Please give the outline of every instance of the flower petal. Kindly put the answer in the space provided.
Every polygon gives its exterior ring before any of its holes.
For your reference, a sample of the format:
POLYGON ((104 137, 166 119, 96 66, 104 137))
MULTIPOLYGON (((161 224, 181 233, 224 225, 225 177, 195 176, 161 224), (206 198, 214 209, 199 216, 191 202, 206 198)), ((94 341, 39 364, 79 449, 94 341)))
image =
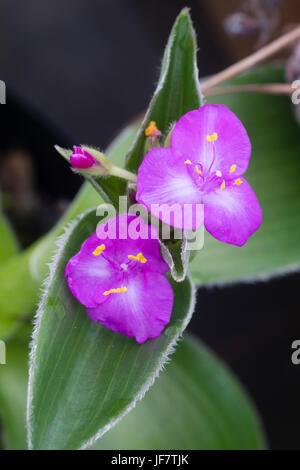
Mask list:
POLYGON ((71 292, 84 306, 93 308, 107 300, 102 293, 122 282, 127 262, 131 264, 130 270, 135 266, 138 270, 164 274, 169 271, 169 267, 160 254, 158 236, 156 229, 145 224, 140 217, 129 214, 123 214, 111 220, 103 226, 107 228, 112 224, 107 233, 110 238, 101 238, 95 233, 84 242, 79 252, 69 260, 65 272, 71 292), (135 236, 138 231, 146 239, 135 239, 130 237, 135 236), (122 232, 126 239, 119 239, 122 232), (133 231, 130 227, 134 223, 133 231))
POLYGON ((137 256, 140 252, 147 261, 138 265, 140 269, 163 274, 169 272, 169 266, 163 259, 160 253, 159 246, 158 233, 155 227, 145 224, 142 218, 132 214, 122 214, 111 220, 104 225, 98 225, 97 229, 97 233, 101 242, 105 244, 106 248, 104 256, 111 260, 118 267, 122 264, 127 263, 132 256, 137 256), (103 236, 107 233, 109 238, 104 239, 103 236))
POLYGON ((225 105, 220 105, 206 104, 199 109, 187 113, 179 120, 175 126, 171 136, 171 147, 176 154, 185 160, 187 158, 195 163, 201 163, 203 167, 204 172, 209 170, 210 166, 212 172, 220 171, 225 179, 242 175, 247 169, 251 153, 251 144, 245 128, 239 119, 225 105), (217 136, 216 140, 207 141, 207 137, 217 136))
POLYGON ((74 146, 74 150, 72 154, 70 156, 70 163, 74 168, 81 169, 86 169, 92 167, 96 162, 94 158, 86 151, 80 147, 76 146, 74 146))
POLYGON ((65 275, 67 277, 69 287, 72 293, 77 299, 80 302, 87 307, 96 307, 99 303, 104 302, 103 293, 105 290, 109 289, 112 283, 116 281, 116 273, 112 264, 101 254, 96 256, 93 253, 101 243, 96 234, 94 234, 84 242, 79 252, 73 257, 69 261, 66 268, 65 275))
POLYGON ((144 204, 151 213, 164 222, 179 228, 184 228, 190 230, 200 227, 203 223, 203 217, 202 210, 199 217, 196 217, 197 209, 196 205, 201 204, 201 195, 186 165, 179 159, 175 159, 172 150, 168 148, 155 148, 146 155, 139 169, 137 183, 137 187, 138 191, 136 197, 138 202, 144 204), (184 218, 184 205, 191 205, 195 207, 186 208, 187 212, 193 212, 194 216, 192 217, 188 214, 184 218))
POLYGON ((95 308, 88 308, 87 312, 91 320, 99 322, 111 330, 125 335, 129 337, 135 337, 138 343, 142 343, 149 339, 158 337, 167 323, 169 323, 173 304, 173 291, 169 282, 164 276, 156 273, 145 272, 127 280, 127 291, 119 293, 112 293, 107 296, 106 302, 95 308))
POLYGON ((244 178, 240 178, 238 184, 232 182, 223 189, 212 192, 206 195, 204 203, 204 223, 208 232, 217 239, 223 242, 239 246, 244 245, 248 239, 260 226, 262 222, 262 212, 258 201, 253 191, 250 186, 244 178))

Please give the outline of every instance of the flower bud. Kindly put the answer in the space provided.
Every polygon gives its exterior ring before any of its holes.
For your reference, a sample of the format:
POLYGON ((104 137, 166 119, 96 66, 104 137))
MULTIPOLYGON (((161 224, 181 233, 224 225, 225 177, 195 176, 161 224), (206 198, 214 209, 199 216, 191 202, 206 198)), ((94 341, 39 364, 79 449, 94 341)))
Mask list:
POLYGON ((152 149, 160 146, 159 142, 162 135, 161 131, 157 128, 156 123, 155 121, 151 121, 148 126, 145 130, 145 135, 147 138, 145 145, 145 154, 149 152, 148 151, 152 149))
POLYGON ((61 156, 69 162, 73 168, 84 175, 103 176, 107 175, 116 176, 127 180, 136 183, 136 174, 130 172, 122 168, 116 166, 101 152, 95 149, 84 146, 74 146, 73 151, 62 148, 56 144, 55 148, 61 156))
POLYGON ((69 157, 69 162, 73 168, 82 172, 85 173, 97 176, 97 175, 101 176, 104 175, 109 174, 113 166, 103 153, 93 148, 74 146, 72 152, 69 157))
POLYGON ((82 148, 77 146, 73 146, 74 151, 70 156, 70 163, 73 168, 80 169, 87 169, 91 167, 96 164, 96 160, 92 157, 92 155, 82 148))

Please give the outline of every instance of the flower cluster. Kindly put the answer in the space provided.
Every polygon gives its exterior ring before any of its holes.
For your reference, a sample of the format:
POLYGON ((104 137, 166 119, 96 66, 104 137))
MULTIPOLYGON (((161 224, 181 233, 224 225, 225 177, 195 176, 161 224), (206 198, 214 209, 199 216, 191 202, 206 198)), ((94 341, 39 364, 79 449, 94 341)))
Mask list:
MULTIPOLYGON (((171 210, 175 205, 183 211, 186 203, 198 209, 199 205, 204 206, 204 216, 194 217, 186 223, 185 217, 180 217, 179 228, 197 230, 203 223, 209 233, 222 242, 242 246, 261 224, 262 214, 258 201, 250 186, 242 176, 247 169, 251 153, 251 144, 245 128, 236 116, 225 106, 207 104, 199 109, 187 113, 177 123, 171 132, 170 147, 158 147, 161 133, 152 121, 144 132, 150 141, 150 149, 138 170, 136 199, 164 222, 172 224, 168 211, 156 211, 153 207, 165 206, 171 210)), ((121 224, 127 224, 125 230, 128 236, 128 223, 134 219, 139 222, 144 230, 153 232, 153 227, 145 226, 143 220, 134 216, 122 215, 117 217, 117 236, 113 239, 100 240, 95 234, 85 241, 80 250, 69 262, 66 269, 69 287, 73 294, 86 308, 90 318, 101 323, 111 330, 133 337, 140 343, 160 335, 164 327, 170 320, 173 302, 173 291, 165 275, 170 270, 160 253, 158 239, 151 236, 138 240, 128 237, 120 236, 121 224)), ((76 147, 71 157, 71 164, 82 169, 101 164, 83 149, 76 147)))

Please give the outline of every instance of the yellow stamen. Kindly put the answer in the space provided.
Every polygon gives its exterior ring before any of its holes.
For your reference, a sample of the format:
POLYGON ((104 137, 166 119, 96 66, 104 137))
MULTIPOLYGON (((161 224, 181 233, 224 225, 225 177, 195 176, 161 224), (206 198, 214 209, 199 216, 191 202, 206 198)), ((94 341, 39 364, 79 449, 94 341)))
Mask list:
POLYGON ((212 133, 214 134, 208 135, 207 134, 206 138, 208 142, 216 141, 218 137, 218 134, 216 133, 212 133))
POLYGON ((119 288, 114 288, 104 292, 103 295, 107 296, 108 295, 114 293, 122 293, 127 291, 127 287, 123 287, 119 288))
POLYGON ((104 244, 101 245, 96 247, 96 248, 93 253, 94 256, 98 256, 101 255, 101 254, 105 249, 106 248, 104 244))
POLYGON ((235 184, 240 185, 244 182, 239 178, 235 180, 235 184))
POLYGON ((237 166, 238 165, 234 164, 230 167, 230 173, 232 173, 236 170, 237 166))
POLYGON ((199 175, 203 174, 202 173, 202 172, 199 168, 197 164, 196 166, 196 170, 199 175))
POLYGON ((158 131, 158 129, 156 125, 156 123, 155 121, 151 121, 149 125, 145 130, 145 134, 147 137, 154 136, 156 131, 158 131))
POLYGON ((221 189, 225 189, 226 186, 225 181, 224 179, 221 185, 221 189))
POLYGON ((147 260, 143 255, 142 253, 138 253, 136 256, 132 255, 128 255, 128 258, 136 260, 141 262, 142 263, 146 263, 147 261, 147 260))
POLYGON ((183 163, 187 164, 191 164, 193 163, 189 160, 187 160, 183 163))

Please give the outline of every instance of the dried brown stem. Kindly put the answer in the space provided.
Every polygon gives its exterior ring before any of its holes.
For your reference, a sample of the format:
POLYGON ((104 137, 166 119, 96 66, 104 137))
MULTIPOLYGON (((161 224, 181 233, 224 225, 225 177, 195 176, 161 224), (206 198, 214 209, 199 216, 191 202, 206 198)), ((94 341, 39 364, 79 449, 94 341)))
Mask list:
POLYGON ((220 95, 222 94, 239 93, 251 92, 262 93, 278 94, 291 95, 295 90, 291 84, 277 83, 273 83, 271 84, 255 84, 232 86, 216 87, 208 89, 206 93, 206 97, 220 95))
POLYGON ((205 81, 202 85, 202 91, 205 96, 209 89, 215 87, 221 83, 245 71, 269 58, 276 53, 294 42, 300 38, 300 26, 296 27, 296 28, 270 43, 256 52, 229 67, 223 71, 217 74, 205 81))

